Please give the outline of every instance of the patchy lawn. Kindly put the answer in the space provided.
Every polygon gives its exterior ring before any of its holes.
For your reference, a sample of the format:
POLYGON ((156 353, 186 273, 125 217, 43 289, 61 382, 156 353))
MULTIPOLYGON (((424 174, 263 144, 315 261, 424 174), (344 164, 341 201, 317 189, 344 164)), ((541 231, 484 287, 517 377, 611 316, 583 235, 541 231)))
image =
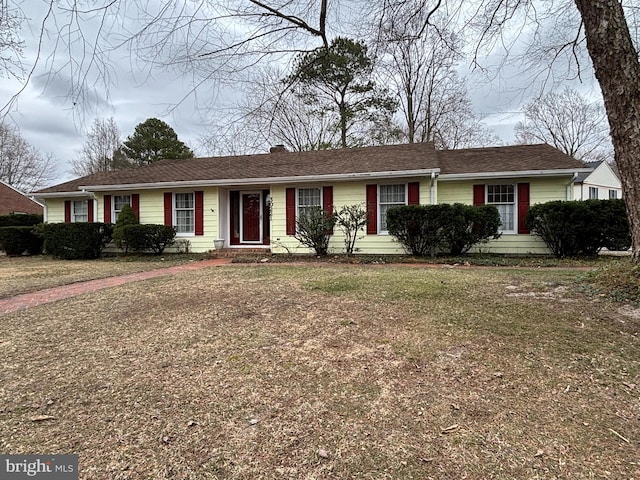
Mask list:
POLYGON ((468 268, 432 268, 404 266, 242 265, 207 269, 131 284, 1 317, 0 350, 0 451, 7 453, 79 453, 81 479, 318 479, 431 479, 460 478, 475 479, 640 478, 640 322, 632 310, 578 294, 573 282, 582 273, 564 269, 468 268))
POLYGON ((164 257, 148 256, 137 256, 110 258, 91 260, 65 261, 44 256, 8 257, 0 254, 0 299, 24 293, 78 282, 134 273, 194 261, 199 256, 169 255, 164 257))

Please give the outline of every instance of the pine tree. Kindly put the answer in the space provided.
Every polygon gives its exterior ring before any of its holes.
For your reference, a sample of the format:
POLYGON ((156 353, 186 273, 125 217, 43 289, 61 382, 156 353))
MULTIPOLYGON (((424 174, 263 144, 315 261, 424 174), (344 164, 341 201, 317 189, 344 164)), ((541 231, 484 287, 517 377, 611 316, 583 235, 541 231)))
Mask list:
POLYGON ((173 128, 166 123, 156 118, 150 118, 136 126, 133 134, 128 137, 123 143, 123 152, 134 164, 139 165, 149 164, 162 159, 179 159, 192 158, 194 155, 193 151, 179 139, 173 128))

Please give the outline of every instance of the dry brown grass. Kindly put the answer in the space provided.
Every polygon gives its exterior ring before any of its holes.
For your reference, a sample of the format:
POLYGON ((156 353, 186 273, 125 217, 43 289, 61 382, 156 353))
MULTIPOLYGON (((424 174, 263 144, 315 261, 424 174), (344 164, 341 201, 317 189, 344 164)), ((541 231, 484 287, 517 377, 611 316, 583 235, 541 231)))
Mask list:
POLYGON ((621 314, 615 305, 583 298, 572 289, 576 274, 567 270, 489 269, 445 269, 379 266, 257 266, 217 267, 133 284, 1 317, 0 451, 8 453, 79 453, 81 479, 348 479, 460 479, 640 478, 640 353, 638 320, 621 314), (50 415, 50 420, 33 421, 38 415, 50 415))
POLYGON ((8 257, 0 254, 0 299, 23 293, 84 281, 97 279, 155 269, 189 261, 186 256, 148 257, 126 257, 91 260, 65 261, 43 256, 8 257))

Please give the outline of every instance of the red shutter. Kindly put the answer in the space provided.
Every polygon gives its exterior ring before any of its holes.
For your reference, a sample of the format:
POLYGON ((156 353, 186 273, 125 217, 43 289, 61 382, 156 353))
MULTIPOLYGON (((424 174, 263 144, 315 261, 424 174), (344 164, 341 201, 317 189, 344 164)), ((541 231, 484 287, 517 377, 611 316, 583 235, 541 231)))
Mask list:
POLYGON ((295 196, 296 188, 286 188, 286 235, 295 235, 296 227, 296 217, 295 200, 295 196))
POLYGON ((529 208, 530 202, 530 183, 518 183, 517 186, 518 203, 517 207, 518 215, 518 234, 529 234, 530 232, 526 225, 525 219, 529 208))
POLYGON ((204 210, 203 191, 196 191, 195 194, 195 235, 204 235, 204 210))
POLYGON ((480 205, 484 205, 485 203, 485 185, 474 185, 473 188, 473 205, 475 206, 480 205))
POLYGON ((94 203, 93 199, 89 199, 87 204, 87 221, 90 222, 94 222, 94 203))
POLYGON ((173 212, 173 208, 172 204, 173 196, 171 192, 164 192, 164 224, 167 226, 172 226, 173 221, 173 217, 172 212, 173 212))
MULTIPOLYGON (((323 189, 323 209, 326 215, 331 216, 333 215, 333 186, 324 186, 323 189)), ((333 227, 330 231, 330 234, 334 234, 333 227)))
POLYGON ((112 201, 111 195, 104 195, 104 223, 111 223, 111 199, 112 201))
POLYGON ((419 182, 412 182, 408 184, 408 205, 419 205, 419 189, 420 185, 419 182))
POLYGON ((367 227, 367 234, 372 235, 377 234, 377 219, 378 215, 377 210, 377 185, 371 184, 366 186, 366 197, 367 219, 368 220, 367 227))
POLYGON ((139 198, 139 194, 132 194, 131 197, 131 206, 135 214, 137 220, 140 222, 140 213, 139 198))
POLYGON ((65 200, 64 205, 64 219, 65 223, 70 223, 71 221, 71 201, 67 200, 65 200))

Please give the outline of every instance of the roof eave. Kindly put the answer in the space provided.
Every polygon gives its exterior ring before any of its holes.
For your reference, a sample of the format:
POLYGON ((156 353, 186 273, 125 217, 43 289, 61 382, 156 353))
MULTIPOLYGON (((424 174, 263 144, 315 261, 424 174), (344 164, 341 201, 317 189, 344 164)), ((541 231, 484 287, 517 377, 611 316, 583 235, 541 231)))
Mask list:
POLYGON ((43 193, 34 192, 29 195, 35 198, 45 199, 50 198, 93 198, 93 193, 89 191, 85 191, 84 189, 81 191, 76 191, 54 192, 41 192, 43 193))
POLYGON ((494 172, 461 173, 455 174, 440 174, 438 178, 441 181, 465 180, 468 179, 476 180, 485 179, 508 178, 531 177, 545 177, 571 175, 578 173, 585 173, 591 171, 590 169, 580 168, 574 169, 563 169, 541 170, 510 171, 494 172))
POLYGON ((410 177, 429 176, 433 173, 440 173, 438 168, 422 169, 375 172, 360 172, 344 174, 313 175, 297 176, 272 177, 229 179, 186 181, 123 184, 101 185, 85 185, 78 187, 93 192, 107 191, 121 191, 178 188, 200 187, 248 186, 268 184, 272 185, 281 184, 339 182, 350 181, 362 179, 376 179, 410 177))

